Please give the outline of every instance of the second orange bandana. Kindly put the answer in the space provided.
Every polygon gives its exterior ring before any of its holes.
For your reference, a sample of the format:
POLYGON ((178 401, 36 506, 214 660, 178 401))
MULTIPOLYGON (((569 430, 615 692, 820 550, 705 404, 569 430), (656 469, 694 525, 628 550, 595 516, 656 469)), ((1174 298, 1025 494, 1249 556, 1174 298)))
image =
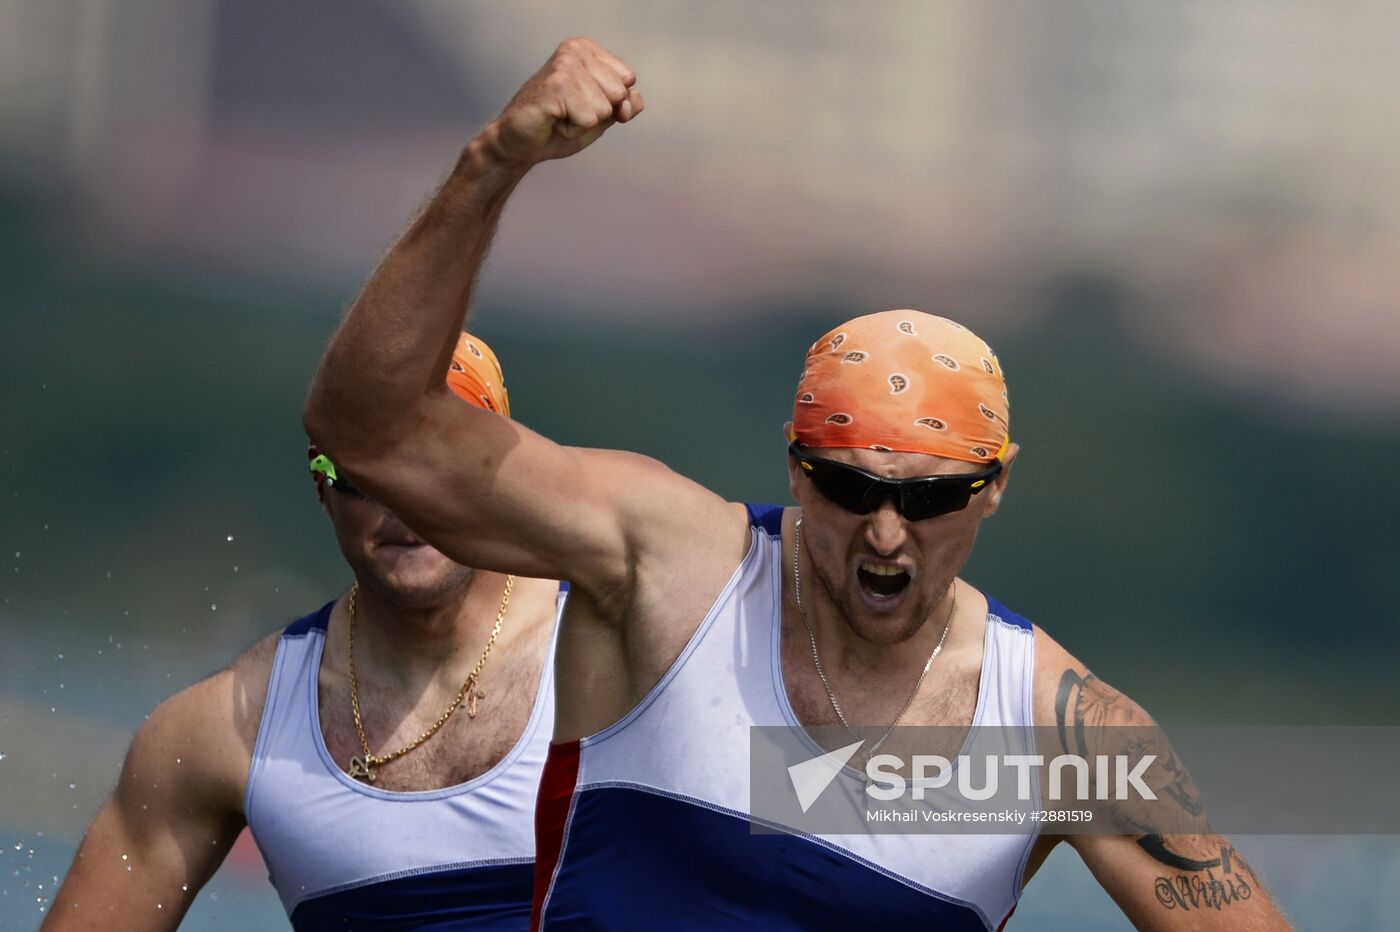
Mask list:
POLYGON ((509 401, 500 364, 492 349, 481 339, 464 332, 460 336, 453 354, 447 376, 447 383, 454 392, 473 405, 504 416, 510 415, 509 401))

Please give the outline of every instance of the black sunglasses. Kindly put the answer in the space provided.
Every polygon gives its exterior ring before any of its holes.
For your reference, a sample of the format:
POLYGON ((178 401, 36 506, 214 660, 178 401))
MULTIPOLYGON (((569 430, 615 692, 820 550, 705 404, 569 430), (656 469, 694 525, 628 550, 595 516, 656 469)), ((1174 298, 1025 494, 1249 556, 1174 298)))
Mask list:
POLYGON ((969 474, 936 475, 901 479, 888 479, 847 464, 812 456, 803 452, 795 441, 788 448, 789 454, 825 498, 848 511, 863 515, 878 509, 885 499, 891 499, 898 513, 907 520, 918 521, 958 511, 966 507, 972 496, 983 490, 1003 469, 1001 462, 996 459, 985 471, 969 474))

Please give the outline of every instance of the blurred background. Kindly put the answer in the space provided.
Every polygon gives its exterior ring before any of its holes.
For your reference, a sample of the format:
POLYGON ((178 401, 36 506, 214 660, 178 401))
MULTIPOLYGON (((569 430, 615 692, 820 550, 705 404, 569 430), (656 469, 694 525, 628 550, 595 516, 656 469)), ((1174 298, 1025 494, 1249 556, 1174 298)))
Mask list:
MULTIPOLYGON (((350 580, 306 474, 300 403, 327 336, 382 252, 472 134, 568 34, 590 34, 636 69, 649 109, 575 160, 541 167, 514 197, 485 275, 474 326, 501 354, 519 419, 562 442, 643 450, 734 499, 788 502, 781 429, 807 344, 842 319, 867 311, 910 306, 958 318, 993 343, 1009 375, 1013 435, 1024 447, 1006 507, 986 528, 966 577, 1032 618, 1166 724, 1393 724, 1400 720, 1396 458, 1400 442, 1400 135, 1396 4, 1105 0, 939 2, 487 3, 223 0, 0 0, 0 830, 0 928, 37 926, 88 822, 114 783, 129 736, 159 700, 224 665, 257 637, 322 604, 350 580)), ((1400 907, 1400 841, 1379 837, 1237 838, 1302 928, 1382 929, 1400 907)), ((1126 929, 1073 852, 1057 852, 1028 889, 1011 929, 1126 929)), ((257 854, 245 837, 185 923, 194 930, 286 927, 257 854)))

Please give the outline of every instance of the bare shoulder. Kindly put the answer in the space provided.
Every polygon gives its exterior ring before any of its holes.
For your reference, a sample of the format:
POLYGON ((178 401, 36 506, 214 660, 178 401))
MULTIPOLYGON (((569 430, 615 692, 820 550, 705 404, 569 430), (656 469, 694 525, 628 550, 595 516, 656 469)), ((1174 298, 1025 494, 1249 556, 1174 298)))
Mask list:
POLYGON ((1062 731, 1078 722, 1099 725, 1154 725, 1151 716, 1136 702, 1103 680, 1038 625, 1035 629, 1035 672, 1033 685, 1035 725, 1054 726, 1062 731))
POLYGON ((190 686, 161 703, 145 720, 134 738, 124 766, 119 792, 149 785, 165 787, 188 801, 191 795, 239 809, 264 704, 279 632, 262 638, 227 667, 190 686))

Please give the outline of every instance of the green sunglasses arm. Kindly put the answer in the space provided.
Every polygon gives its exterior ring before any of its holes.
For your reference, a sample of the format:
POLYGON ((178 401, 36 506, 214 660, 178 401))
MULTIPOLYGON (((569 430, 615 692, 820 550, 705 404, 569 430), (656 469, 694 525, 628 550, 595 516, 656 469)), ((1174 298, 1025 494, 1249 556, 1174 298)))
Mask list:
POLYGON ((325 454, 320 454, 309 461, 308 466, 309 471, 313 474, 319 474, 324 476, 329 480, 333 482, 338 480, 336 468, 325 454))

